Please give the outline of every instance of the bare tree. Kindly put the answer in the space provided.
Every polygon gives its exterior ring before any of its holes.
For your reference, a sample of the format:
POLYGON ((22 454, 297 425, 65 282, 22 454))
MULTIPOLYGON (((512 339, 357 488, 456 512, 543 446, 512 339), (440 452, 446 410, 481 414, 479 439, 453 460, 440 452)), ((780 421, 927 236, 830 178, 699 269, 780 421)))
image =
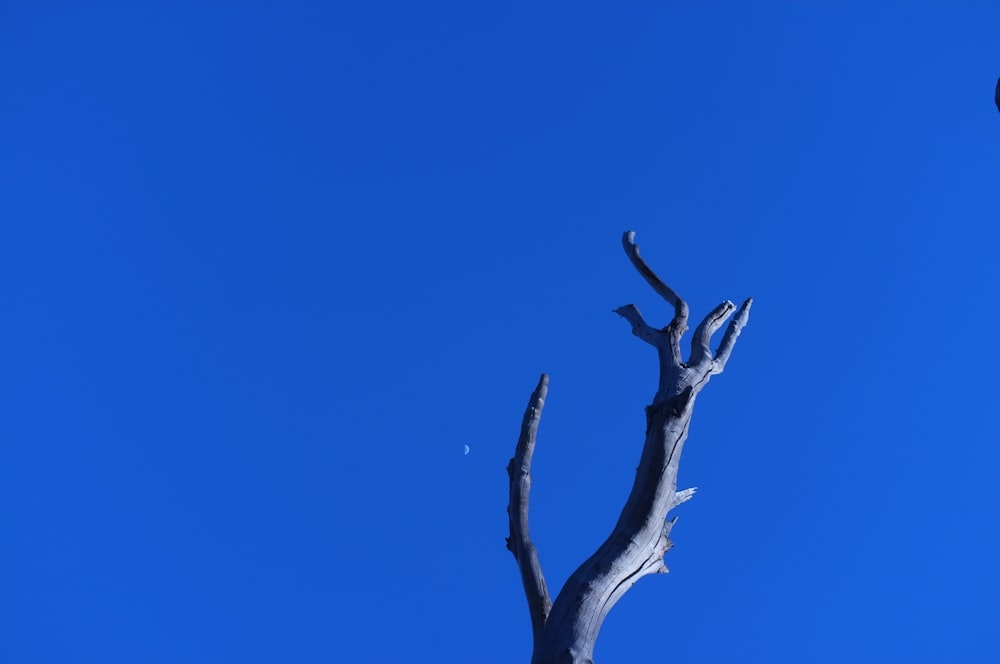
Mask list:
POLYGON ((530 469, 537 431, 548 386, 548 376, 543 374, 529 402, 514 456, 509 463, 510 491, 508 510, 511 532, 506 544, 518 563, 529 607, 533 636, 532 664, 592 664, 593 650, 601 625, 612 607, 636 581, 647 574, 668 572, 663 557, 672 546, 669 534, 677 518, 665 520, 669 511, 692 497, 694 488, 677 491, 677 471, 696 397, 712 376, 722 372, 738 337, 748 319, 752 300, 747 298, 732 319, 715 354, 710 351, 710 339, 737 308, 731 301, 720 304, 695 328, 689 359, 684 362, 679 341, 688 327, 688 305, 645 264, 630 230, 621 239, 627 255, 644 279, 675 309, 672 321, 661 330, 648 325, 635 305, 627 305, 614 310, 631 324, 633 334, 657 348, 660 368, 659 386, 651 405, 646 407, 647 425, 645 441, 632 490, 611 535, 570 577, 552 604, 535 547, 528 530, 528 505, 531 482, 530 469))

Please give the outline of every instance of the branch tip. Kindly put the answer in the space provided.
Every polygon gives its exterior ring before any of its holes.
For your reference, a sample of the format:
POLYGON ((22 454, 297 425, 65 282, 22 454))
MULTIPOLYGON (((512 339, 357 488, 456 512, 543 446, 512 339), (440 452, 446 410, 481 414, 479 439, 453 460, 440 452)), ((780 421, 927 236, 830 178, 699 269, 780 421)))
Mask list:
POLYGON ((510 487, 508 510, 510 530, 510 536, 507 541, 508 548, 514 556, 520 570, 524 589, 528 603, 534 637, 538 638, 551 610, 551 602, 536 549, 531 539, 528 527, 528 508, 531 483, 530 471, 538 428, 547 392, 549 377, 543 373, 529 400, 522 423, 520 436, 517 442, 515 454, 509 467, 510 487))
POLYGON ((735 309, 735 305, 727 299, 710 312, 697 327, 692 338, 690 363, 696 365, 712 359, 712 355, 710 347, 711 338, 732 314, 735 309))
POLYGON ((697 487, 692 487, 682 491, 676 492, 671 503, 671 509, 691 499, 697 491, 697 487))
POLYGON ((735 345, 737 339, 748 321, 749 316, 749 312, 753 302, 753 298, 749 298, 743 302, 736 314, 729 323, 721 343, 715 355, 714 365, 712 373, 717 374, 723 371, 731 353, 735 345))

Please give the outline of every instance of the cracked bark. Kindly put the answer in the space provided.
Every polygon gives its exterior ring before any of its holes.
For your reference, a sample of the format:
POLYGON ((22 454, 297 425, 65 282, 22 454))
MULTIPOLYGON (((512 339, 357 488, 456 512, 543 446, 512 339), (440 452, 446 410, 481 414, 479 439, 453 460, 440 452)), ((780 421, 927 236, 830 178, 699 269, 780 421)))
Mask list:
POLYGON ((531 618, 533 641, 532 664, 592 664, 593 651, 600 627, 614 604, 644 575, 668 572, 663 557, 672 546, 669 535, 676 519, 667 520, 668 511, 694 496, 694 488, 677 491, 677 472, 696 397, 714 374, 722 373, 739 335, 747 322, 752 301, 748 299, 737 309, 729 300, 716 307, 694 330, 689 358, 684 362, 679 343, 688 326, 689 305, 655 274, 643 260, 630 230, 621 238, 627 255, 645 281, 675 309, 672 321, 662 330, 648 326, 638 308, 630 304, 614 310, 631 324, 633 334, 657 348, 660 372, 658 389, 646 411, 647 423, 646 436, 632 490, 610 536, 568 579, 553 603, 550 599, 539 559, 528 529, 528 503, 531 481, 530 468, 541 414, 548 387, 548 376, 543 374, 525 412, 516 451, 508 467, 510 482, 510 535, 506 541, 519 567, 531 618), (733 315, 717 351, 711 353, 710 338, 733 315))

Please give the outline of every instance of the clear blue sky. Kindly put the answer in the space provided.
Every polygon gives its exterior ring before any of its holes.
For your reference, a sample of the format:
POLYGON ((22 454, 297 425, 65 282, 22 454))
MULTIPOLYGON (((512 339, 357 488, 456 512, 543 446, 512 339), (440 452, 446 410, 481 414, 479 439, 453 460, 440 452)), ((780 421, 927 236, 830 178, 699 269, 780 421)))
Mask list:
POLYGON ((1000 67, 1000 7, 995 3, 448 3, 8 2, 0 14, 0 184, 0 662, 16 664, 526 663, 531 649, 528 613, 506 537, 506 470, 527 399, 541 371, 552 375, 536 456, 531 524, 553 589, 607 536, 630 486, 656 378, 655 356, 611 310, 632 301, 662 325, 670 314, 628 264, 618 238, 632 227, 648 261, 703 315, 723 299, 756 298, 752 316, 727 368, 699 398, 680 478, 700 492, 678 512, 669 575, 644 579, 612 611, 596 648, 599 663, 996 662, 1000 656, 999 250, 1000 118, 991 96, 1000 67))

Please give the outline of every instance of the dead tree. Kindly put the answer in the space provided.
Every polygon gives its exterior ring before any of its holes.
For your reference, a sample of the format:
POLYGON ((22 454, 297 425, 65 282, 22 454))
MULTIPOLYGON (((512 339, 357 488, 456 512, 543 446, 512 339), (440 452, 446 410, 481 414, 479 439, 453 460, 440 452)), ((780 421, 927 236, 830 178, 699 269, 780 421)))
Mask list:
POLYGON ((712 376, 722 372, 749 315, 752 300, 747 298, 732 319, 715 354, 710 351, 710 339, 737 308, 730 301, 720 304, 695 328, 689 360, 683 361, 679 341, 688 327, 688 304, 658 277, 641 258, 631 230, 621 239, 627 255, 644 279, 675 309, 672 321, 661 330, 648 325, 635 305, 627 305, 614 310, 631 324, 633 334, 658 349, 660 374, 658 390, 646 411, 647 423, 645 441, 632 490, 614 528, 607 540, 572 574, 552 604, 528 526, 528 505, 531 482, 530 469, 537 431, 548 386, 548 376, 543 374, 527 406, 515 454, 507 468, 510 479, 509 515, 510 531, 507 546, 517 561, 528 602, 533 635, 532 664, 592 664, 593 650, 601 626, 610 609, 641 576, 669 571, 662 558, 672 546, 669 536, 676 519, 666 520, 669 511, 692 497, 694 488, 677 491, 677 469, 696 397, 712 376))

